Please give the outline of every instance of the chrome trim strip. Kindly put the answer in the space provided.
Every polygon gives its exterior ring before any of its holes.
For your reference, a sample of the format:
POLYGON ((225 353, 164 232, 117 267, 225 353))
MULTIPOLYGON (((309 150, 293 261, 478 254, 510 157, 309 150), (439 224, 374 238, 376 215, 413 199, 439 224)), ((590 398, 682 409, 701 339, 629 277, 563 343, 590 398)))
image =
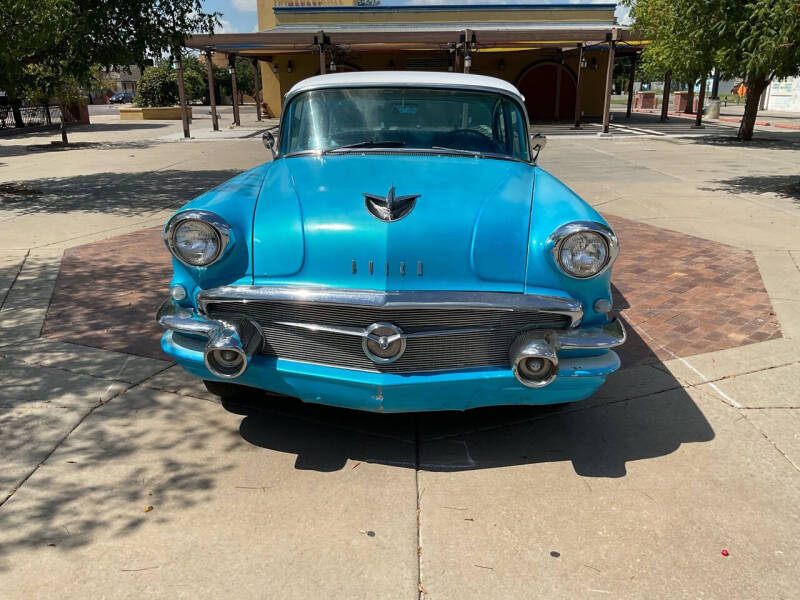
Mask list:
POLYGON ((167 248, 173 257, 186 266, 194 268, 205 268, 216 262, 223 255, 230 245, 231 239, 231 226, 218 215, 209 211, 192 209, 177 213, 168 221, 162 234, 162 238, 167 248), (179 224, 187 220, 199 220, 209 224, 213 227, 217 234, 219 247, 217 253, 209 262, 202 265, 196 265, 184 261, 174 249, 174 234, 179 224))
POLYGON ((456 309, 488 309, 514 311, 534 311, 568 316, 571 320, 571 327, 576 327, 583 317, 583 306, 578 300, 556 296, 503 292, 437 291, 426 290, 404 291, 353 290, 337 288, 277 286, 226 286, 204 290, 197 295, 197 302, 201 313, 207 313, 207 307, 211 302, 243 303, 254 301, 266 301, 327 304, 340 304, 392 309, 423 308, 456 309))
POLYGON ((574 221, 558 227, 547 239, 545 243, 545 250, 558 270, 569 277, 580 280, 594 278, 607 271, 614 264, 619 252, 619 244, 618 239, 611 228, 601 223, 592 221, 574 221), (588 230, 602 235, 606 241, 608 252, 607 260, 602 269, 593 275, 586 277, 578 277, 567 272, 561 265, 559 259, 560 247, 564 240, 572 234, 588 230))
POLYGON ((584 349, 611 349, 624 343, 628 337, 624 326, 619 318, 615 318, 603 326, 581 328, 562 332, 556 332, 549 335, 557 350, 584 349))
MULTIPOLYGON (((489 326, 431 330, 409 333, 403 332, 388 336, 378 336, 371 333, 368 328, 328 325, 312 323, 279 321, 275 321, 274 324, 304 329, 313 332, 326 332, 347 335, 369 339, 376 342, 380 342, 382 337, 385 337, 385 342, 390 343, 402 339, 428 337, 466 333, 473 333, 487 331, 491 331, 493 328, 489 326)), ((384 325, 389 324, 378 323, 384 325)))

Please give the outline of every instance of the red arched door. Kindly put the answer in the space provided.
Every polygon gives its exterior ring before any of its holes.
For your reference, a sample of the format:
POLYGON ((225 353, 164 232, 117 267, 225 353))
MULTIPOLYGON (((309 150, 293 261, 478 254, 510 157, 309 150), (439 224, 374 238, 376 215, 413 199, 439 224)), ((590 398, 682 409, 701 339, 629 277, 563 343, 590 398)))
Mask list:
POLYGON ((532 121, 549 121, 557 119, 568 119, 573 117, 576 94, 576 86, 572 75, 567 68, 557 62, 545 62, 535 65, 525 72, 519 81, 517 87, 525 97, 526 108, 532 121))

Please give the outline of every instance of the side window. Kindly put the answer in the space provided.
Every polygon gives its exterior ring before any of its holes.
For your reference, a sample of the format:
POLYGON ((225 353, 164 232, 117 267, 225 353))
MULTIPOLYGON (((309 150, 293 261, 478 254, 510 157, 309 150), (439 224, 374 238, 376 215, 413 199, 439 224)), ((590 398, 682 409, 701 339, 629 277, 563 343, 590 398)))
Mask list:
POLYGON ((493 123, 493 139, 504 147, 508 147, 507 140, 506 118, 505 115, 507 107, 505 102, 499 102, 495 105, 493 123))
POLYGON ((521 123, 520 114, 510 103, 506 102, 505 107, 506 111, 510 113, 511 135, 511 150, 513 155, 519 157, 523 156, 523 148, 521 145, 521 140, 524 130, 521 123))

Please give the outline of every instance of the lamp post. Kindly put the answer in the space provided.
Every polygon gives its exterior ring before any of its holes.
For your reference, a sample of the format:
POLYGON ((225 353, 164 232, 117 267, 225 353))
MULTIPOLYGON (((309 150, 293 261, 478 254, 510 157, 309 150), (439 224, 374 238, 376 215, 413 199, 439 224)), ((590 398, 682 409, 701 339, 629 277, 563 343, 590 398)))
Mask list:
POLYGON ((206 50, 205 54, 206 58, 207 74, 209 90, 209 96, 212 120, 212 127, 213 131, 218 131, 219 129, 218 119, 216 105, 215 89, 214 80, 213 67, 211 55, 211 50, 206 50))
POLYGON ((233 123, 238 126, 240 125, 240 119, 238 99, 238 92, 236 80, 235 61, 235 55, 230 53, 228 57, 229 63, 229 72, 231 76, 232 99, 233 107, 233 116, 234 118, 233 123))
POLYGON ((257 121, 262 121, 261 102, 261 76, 259 63, 259 59, 252 59, 252 63, 255 71, 254 75, 255 81, 255 99, 256 107, 257 121))

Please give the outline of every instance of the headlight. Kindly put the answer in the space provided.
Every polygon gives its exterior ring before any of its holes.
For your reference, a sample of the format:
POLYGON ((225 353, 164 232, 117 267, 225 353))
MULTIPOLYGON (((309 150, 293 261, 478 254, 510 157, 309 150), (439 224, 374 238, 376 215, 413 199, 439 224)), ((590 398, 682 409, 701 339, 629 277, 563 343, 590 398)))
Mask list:
POLYGON ((581 279, 593 277, 605 271, 613 262, 618 252, 618 243, 615 235, 609 228, 599 223, 591 222, 573 222, 565 225, 556 230, 548 240, 552 255, 558 267, 568 276, 581 279))
POLYGON ((165 230, 164 239, 169 250, 179 261, 189 266, 198 267, 208 266, 214 262, 222 255, 230 240, 230 227, 219 217, 207 211, 196 210, 179 213, 170 220, 165 230))

